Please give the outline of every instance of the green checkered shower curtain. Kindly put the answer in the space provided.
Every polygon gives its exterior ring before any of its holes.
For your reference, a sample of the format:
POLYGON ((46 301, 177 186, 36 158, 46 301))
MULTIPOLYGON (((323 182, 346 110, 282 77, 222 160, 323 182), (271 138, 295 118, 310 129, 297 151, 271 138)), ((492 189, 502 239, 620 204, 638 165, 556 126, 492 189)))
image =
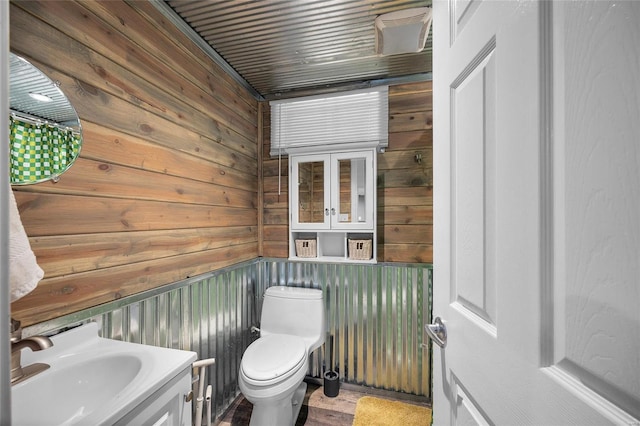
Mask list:
POLYGON ((45 123, 29 123, 10 116, 10 139, 11 143, 10 158, 10 175, 11 183, 37 182, 44 179, 48 179, 65 171, 79 152, 80 146, 80 137, 70 129, 61 128, 57 126, 45 123))

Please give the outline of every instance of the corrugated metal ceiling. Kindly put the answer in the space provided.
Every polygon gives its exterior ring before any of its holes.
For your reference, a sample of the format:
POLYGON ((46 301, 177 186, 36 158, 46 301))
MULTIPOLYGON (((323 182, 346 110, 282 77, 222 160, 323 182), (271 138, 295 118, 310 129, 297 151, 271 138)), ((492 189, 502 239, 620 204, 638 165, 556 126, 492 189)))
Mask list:
POLYGON ((37 68, 24 59, 14 53, 10 53, 10 79, 9 98, 11 112, 19 115, 21 119, 43 120, 48 122, 71 127, 79 127, 79 120, 75 110, 57 84, 44 74, 37 68), (43 95, 48 98, 47 102, 39 101, 33 98, 31 94, 43 95))
POLYGON ((323 1, 301 0, 220 0, 216 1, 158 0, 154 3, 164 13, 182 21, 182 30, 193 38, 198 37, 210 50, 214 59, 223 59, 246 83, 258 98, 273 99, 326 91, 343 90, 396 81, 412 81, 429 79, 431 70, 431 36, 423 52, 388 56, 375 55, 374 20, 378 15, 409 8, 431 6, 431 0, 329 0, 323 1))

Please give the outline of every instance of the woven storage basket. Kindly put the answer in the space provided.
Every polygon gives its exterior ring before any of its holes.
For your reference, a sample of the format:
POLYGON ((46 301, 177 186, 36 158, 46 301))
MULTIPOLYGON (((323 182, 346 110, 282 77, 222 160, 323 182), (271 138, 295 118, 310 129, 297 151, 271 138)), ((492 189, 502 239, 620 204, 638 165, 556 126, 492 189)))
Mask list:
POLYGON ((297 257, 306 258, 312 258, 317 257, 316 240, 314 239, 296 239, 295 242, 296 249, 296 253, 297 257))
POLYGON ((372 256, 372 240, 368 239, 361 240, 359 239, 349 239, 348 242, 349 256, 348 254, 349 259, 356 260, 370 260, 372 256))

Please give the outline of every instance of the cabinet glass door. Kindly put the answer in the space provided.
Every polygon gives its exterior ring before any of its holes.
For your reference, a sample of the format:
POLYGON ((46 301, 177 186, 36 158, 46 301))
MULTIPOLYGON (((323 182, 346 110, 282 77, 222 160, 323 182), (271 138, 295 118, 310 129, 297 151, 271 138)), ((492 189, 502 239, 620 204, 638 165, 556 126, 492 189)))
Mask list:
POLYGON ((373 219, 373 181, 372 156, 370 152, 356 153, 334 154, 333 161, 334 170, 332 174, 335 178, 333 202, 330 211, 332 218, 332 227, 341 228, 359 229, 372 227, 373 219))
POLYGON ((329 195, 328 181, 329 165, 324 156, 306 156, 295 158, 292 163, 292 182, 298 186, 290 189, 295 192, 291 196, 292 216, 292 224, 294 228, 299 229, 323 228, 329 226, 329 203, 328 199, 329 195))
POLYGON ((314 162, 307 162, 298 164, 299 172, 298 189, 299 199, 299 203, 298 207, 299 211, 298 216, 300 223, 324 223, 324 184, 323 180, 324 168, 324 162, 320 161, 314 162))

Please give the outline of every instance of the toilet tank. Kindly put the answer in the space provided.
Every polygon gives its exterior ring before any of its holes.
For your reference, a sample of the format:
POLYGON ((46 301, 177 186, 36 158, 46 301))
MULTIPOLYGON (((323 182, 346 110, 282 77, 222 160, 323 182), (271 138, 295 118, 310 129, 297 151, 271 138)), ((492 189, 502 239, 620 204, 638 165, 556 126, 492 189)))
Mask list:
POLYGON ((322 290, 318 289, 278 286, 272 286, 266 290, 263 302, 260 327, 261 335, 274 334, 288 334, 302 337, 306 342, 310 352, 321 345, 324 341, 325 333, 325 310, 322 290))

